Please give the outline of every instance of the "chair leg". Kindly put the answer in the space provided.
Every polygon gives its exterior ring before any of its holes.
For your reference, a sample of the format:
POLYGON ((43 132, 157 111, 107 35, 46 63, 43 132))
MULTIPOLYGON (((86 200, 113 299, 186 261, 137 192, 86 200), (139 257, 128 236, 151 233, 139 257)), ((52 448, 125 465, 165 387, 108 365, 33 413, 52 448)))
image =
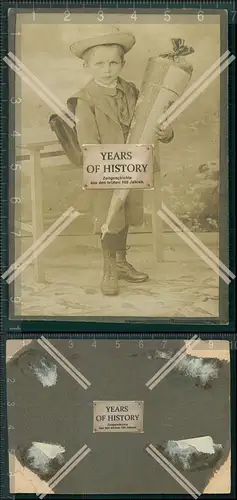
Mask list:
MULTIPOLYGON (((31 192, 32 214, 32 224, 33 244, 37 242, 37 241, 43 233, 43 214, 42 191, 42 174, 40 158, 40 148, 35 148, 30 150, 31 158, 31 192)), ((42 255, 38 255, 34 260, 34 264, 35 276, 36 281, 43 282, 45 281, 45 275, 43 263, 42 255)))
POLYGON ((154 258, 156 262, 164 262, 164 251, 163 230, 163 222, 161 218, 158 214, 158 212, 161 208, 162 202, 161 179, 160 172, 154 172, 154 188, 152 192, 152 228, 153 248, 154 258))

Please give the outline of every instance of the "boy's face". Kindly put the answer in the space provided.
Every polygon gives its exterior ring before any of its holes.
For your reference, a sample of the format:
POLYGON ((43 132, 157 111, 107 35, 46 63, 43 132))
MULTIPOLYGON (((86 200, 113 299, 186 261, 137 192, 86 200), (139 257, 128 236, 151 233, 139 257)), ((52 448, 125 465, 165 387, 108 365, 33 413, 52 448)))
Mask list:
POLYGON ((121 53, 119 47, 113 46, 109 47, 104 45, 92 48, 88 55, 85 59, 84 66, 87 67, 94 79, 104 84, 108 85, 115 81, 123 67, 125 63, 122 58, 121 53))

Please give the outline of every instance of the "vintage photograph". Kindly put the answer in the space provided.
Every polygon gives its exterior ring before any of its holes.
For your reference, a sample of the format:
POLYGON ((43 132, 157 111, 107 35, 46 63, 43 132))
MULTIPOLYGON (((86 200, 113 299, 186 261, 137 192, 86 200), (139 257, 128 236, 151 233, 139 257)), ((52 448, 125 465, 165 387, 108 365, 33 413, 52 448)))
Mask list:
POLYGON ((216 340, 202 341, 198 339, 154 340, 114 340, 79 339, 74 337, 66 339, 54 338, 46 335, 34 340, 7 340, 7 418, 9 451, 10 493, 37 493, 42 499, 47 493, 64 494, 178 494, 189 494, 196 499, 203 493, 229 493, 231 489, 230 468, 231 457, 230 414, 230 345, 228 341, 216 340))
POLYGON ((148 319, 207 321, 228 322, 228 286, 233 276, 228 267, 228 175, 227 136, 222 130, 227 111, 226 80, 228 61, 222 66, 227 41, 222 34, 223 15, 207 13, 200 20, 200 14, 176 11, 167 22, 163 13, 141 14, 134 19, 129 12, 69 13, 51 11, 46 13, 18 13, 13 15, 10 27, 14 47, 6 59, 12 84, 11 113, 13 127, 11 221, 10 255, 12 265, 6 278, 10 288, 11 317, 85 319, 105 320, 148 319))

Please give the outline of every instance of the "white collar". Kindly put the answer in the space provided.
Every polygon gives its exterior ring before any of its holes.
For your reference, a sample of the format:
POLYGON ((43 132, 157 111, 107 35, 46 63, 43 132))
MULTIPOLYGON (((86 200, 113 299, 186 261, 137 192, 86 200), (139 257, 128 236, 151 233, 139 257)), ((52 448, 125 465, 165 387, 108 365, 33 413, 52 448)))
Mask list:
POLYGON ((105 84, 101 84, 103 83, 96 81, 98 80, 94 80, 97 85, 108 88, 116 88, 117 84, 117 78, 116 81, 111 83, 111 84, 107 85, 105 84))

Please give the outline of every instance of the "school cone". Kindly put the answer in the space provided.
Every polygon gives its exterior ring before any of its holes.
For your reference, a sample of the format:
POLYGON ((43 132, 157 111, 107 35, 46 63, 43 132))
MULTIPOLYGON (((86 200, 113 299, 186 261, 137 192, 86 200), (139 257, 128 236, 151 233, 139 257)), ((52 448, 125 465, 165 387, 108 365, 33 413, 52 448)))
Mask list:
MULTIPOLYGON (((183 93, 188 84, 192 74, 192 65, 182 58, 178 57, 183 54, 177 50, 175 52, 154 57, 149 59, 145 72, 139 96, 127 140, 127 143, 134 144, 155 144, 155 156, 159 166, 159 156, 158 141, 155 140, 155 130, 160 118, 163 114, 183 93)), ((114 190, 105 224, 101 228, 102 240, 105 234, 109 232, 109 228, 115 214, 124 203, 131 189, 120 189, 114 190)), ((194 52, 191 48, 189 52, 186 49, 186 54, 194 52)), ((141 199, 143 196, 143 190, 140 191, 141 199)), ((159 124, 165 126, 164 122, 159 124)))

